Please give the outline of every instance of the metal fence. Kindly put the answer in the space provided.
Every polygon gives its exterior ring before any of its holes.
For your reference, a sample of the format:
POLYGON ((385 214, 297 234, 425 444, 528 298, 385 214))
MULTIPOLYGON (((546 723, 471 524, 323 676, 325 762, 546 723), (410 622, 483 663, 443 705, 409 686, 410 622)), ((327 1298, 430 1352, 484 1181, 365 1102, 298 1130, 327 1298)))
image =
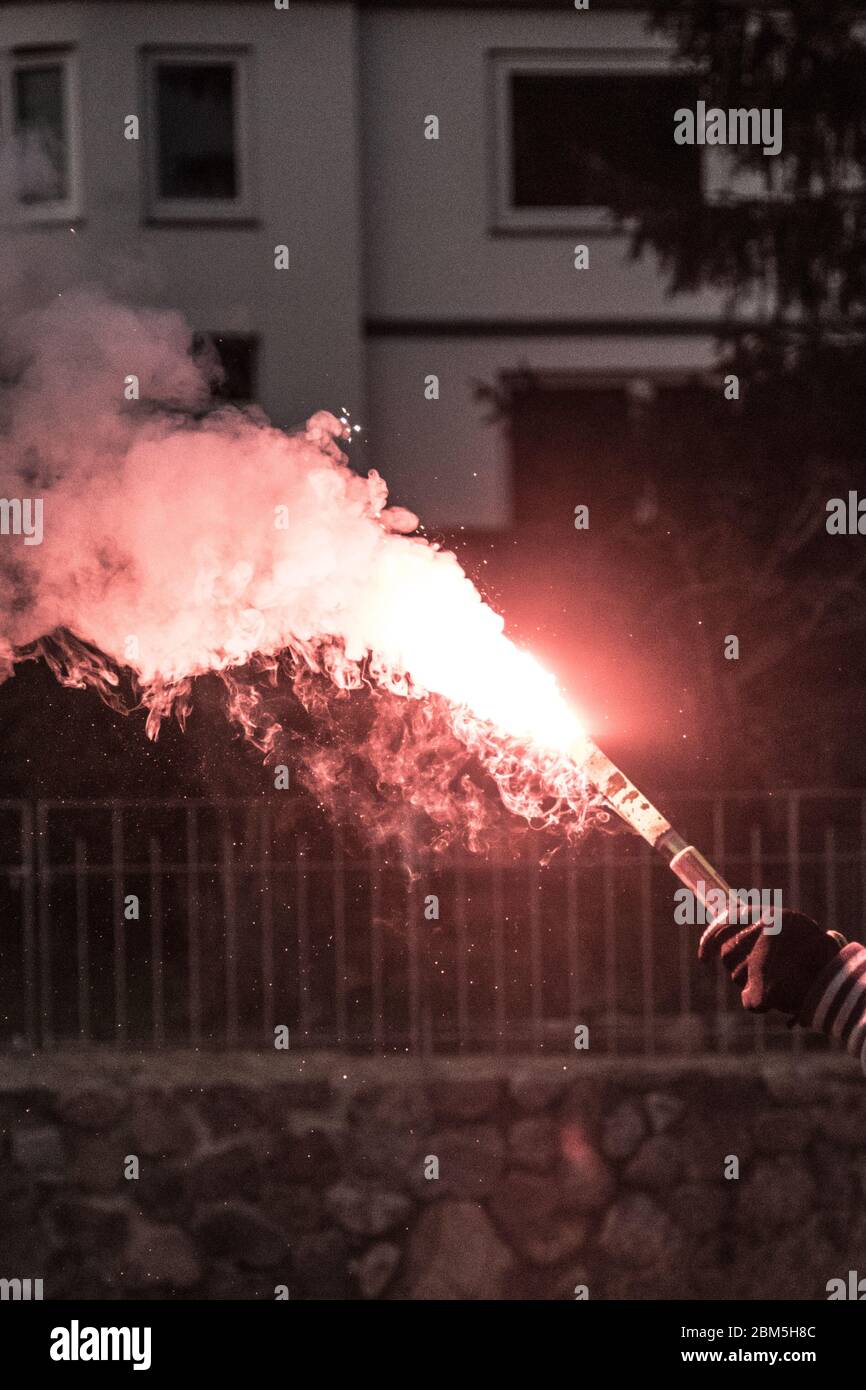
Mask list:
MULTIPOLYGON (((72 1041, 125 1046, 274 1047, 276 1029, 286 1027, 292 1049, 333 1047, 373 1052, 569 1050, 586 1027, 592 1051, 658 1054, 812 1046, 799 1031, 745 1015, 720 971, 709 971, 694 958, 700 927, 675 924, 676 881, 646 847, 626 836, 597 836, 578 851, 559 852, 545 868, 525 836, 509 861, 433 854, 407 864, 385 849, 363 858, 347 856, 338 833, 313 837, 282 828, 278 809, 260 801, 0 801, 0 1047, 45 1048, 72 1041)), ((866 914, 866 793, 796 792, 666 800, 679 824, 725 871, 734 888, 781 888, 785 900, 858 940, 866 914)))

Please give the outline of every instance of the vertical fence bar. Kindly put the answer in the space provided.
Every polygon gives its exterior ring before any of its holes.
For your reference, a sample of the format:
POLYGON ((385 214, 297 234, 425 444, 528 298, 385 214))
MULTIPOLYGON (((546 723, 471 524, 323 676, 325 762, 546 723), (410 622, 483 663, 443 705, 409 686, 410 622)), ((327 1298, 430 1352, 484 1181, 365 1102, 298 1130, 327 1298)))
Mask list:
POLYGON ((225 931, 225 956, 226 1042, 229 1047, 237 1046, 239 1025, 238 1008, 237 948, 237 903, 233 847, 230 828, 226 827, 221 836, 221 875, 223 883, 223 900, 225 931))
MULTIPOLYGON (((760 825, 751 825, 750 830, 750 889, 754 888, 760 890, 763 886, 763 857, 762 834, 760 825)), ((753 1025, 753 1039, 755 1050, 758 1054, 763 1054, 766 1049, 766 1022, 764 1014, 755 1014, 753 1025)))
POLYGON ((370 889, 372 1000, 372 1034, 373 1050, 378 1053, 384 1052, 384 1018, 383 935, 381 884, 381 867, 372 854, 369 859, 370 889))
POLYGON ((164 1000, 163 918, 162 907, 162 867, 160 842, 155 837, 151 837, 149 843, 150 911, 151 921, 151 973, 153 1008, 152 1034, 154 1046, 160 1048, 164 1045, 165 1035, 164 1000))
POLYGON ((580 992, 578 915, 577 908, 577 871, 570 865, 566 877, 566 911, 568 994, 572 1028, 579 1024, 580 992))
POLYGON ((800 888, 800 847, 799 843, 800 807, 800 798, 798 793, 792 792, 788 795, 787 816, 787 854, 789 869, 789 878, 793 903, 799 906, 800 888))
POLYGON ((128 1034, 127 1009, 125 922, 124 915, 124 889, 123 874, 124 844, 121 811, 115 807, 111 815, 113 940, 114 1000, 116 1041, 122 1045, 126 1043, 128 1034))
POLYGON ((420 1051, 421 1039, 420 1004, 421 993, 420 988, 419 935, 420 928, 418 919, 419 907, 416 880, 411 874, 407 877, 406 890, 406 900, 408 987, 408 1043, 411 1054, 416 1054, 420 1051))
POLYGON ((493 871, 493 911, 492 934, 494 993, 494 1014, 495 1048, 498 1054, 504 1052, 506 1039, 507 1011, 507 1002, 505 962, 504 911, 504 894, 503 871, 501 864, 497 862, 493 871))
POLYGON ((824 849, 825 902, 824 922, 827 930, 838 930, 837 866, 835 826, 831 825, 825 826, 824 849))
MULTIPOLYGON (((261 818, 259 805, 255 802, 248 802, 245 809, 242 851, 240 921, 241 932, 238 964, 240 999, 239 1005, 244 1042, 255 1039, 255 995, 256 973, 253 967, 252 936, 257 927, 261 951, 263 926, 261 920, 262 906, 256 887, 262 848, 261 839, 261 818), (252 1039, 248 1037, 252 1028, 252 1039)), ((265 982, 262 974, 262 1001, 265 996, 265 982)), ((274 1043, 272 1032, 270 1042, 274 1043)))
MULTIPOLYGON (((716 1045, 719 1052, 724 1053, 728 1052, 729 1034, 727 1007, 728 989, 723 970, 719 968, 716 972, 716 1045)), ((713 803, 713 862, 724 871, 725 853, 725 805, 723 797, 718 797, 713 803)))
POLYGON ((35 900, 36 884, 33 812, 31 805, 27 802, 22 808, 20 857, 22 866, 23 950, 25 1013, 25 1032, 29 1048, 33 1050, 37 1047, 36 966, 36 904, 35 900))
POLYGON ((653 866, 648 848, 641 844, 640 851, 641 942, 641 963, 643 1006, 643 1049, 645 1055, 652 1055, 655 1049, 654 969, 653 952, 652 887, 652 872, 653 866))
POLYGON ((298 963, 298 1024, 301 1037, 305 1044, 309 1041, 311 1018, 310 974, 310 933, 309 900, 310 848, 305 836, 297 836, 296 847, 297 918, 298 963))
POLYGON ((469 1010, 466 903, 466 883, 464 870, 461 864, 454 874, 453 882, 454 890, 457 991, 457 1019, 458 1049, 461 1053, 466 1045, 469 1028, 469 1010))
POLYGON ((272 865, 271 860, 271 818, 268 806, 262 802, 259 817, 259 881, 261 909, 261 957, 263 1032, 266 1044, 273 1045, 275 1024, 274 981, 274 942, 272 865))
POLYGON ((530 996, 532 1045, 536 1048, 543 1047, 543 959, 541 929, 541 887, 538 869, 534 866, 530 871, 529 894, 530 936, 530 996))
POLYGON ((342 838, 339 831, 335 831, 334 840, 332 874, 335 952, 335 990, 336 1038, 339 1046, 343 1046, 347 1039, 347 954, 345 900, 345 868, 342 838))
POLYGON ((189 805, 186 814, 186 910, 188 945, 189 1036, 190 1044, 195 1048, 200 1047, 202 1020, 201 979, 201 955, 199 929, 198 872, 198 834, 197 807, 189 805))
POLYGON ((618 1052, 619 1021, 617 1015, 617 953, 614 870, 612 845, 609 839, 605 838, 603 846, 603 922, 605 993, 607 1019, 607 1037, 608 1049, 612 1055, 618 1052))
MULTIPOLYGON (((795 792, 789 794, 787 816, 787 847, 791 890, 794 904, 799 908, 801 887, 800 830, 800 796, 795 792)), ((790 1031, 792 1052, 797 1056, 802 1052, 801 1030, 793 1027, 790 1031)))
POLYGON ((42 1046, 49 1047, 53 1045, 52 965, 50 932, 52 875, 48 845, 48 808, 40 802, 37 809, 37 852, 39 887, 38 924, 39 948, 39 999, 42 1046))
POLYGON ((426 1058, 432 1057, 436 1049, 436 1039, 434 1023, 434 1012, 436 1005, 434 988, 430 982, 430 946, 428 934, 425 927, 424 946, 424 964, 427 981, 427 986, 422 995, 422 1055, 426 1058))
POLYGON ((76 838, 75 843, 76 954, 77 966, 77 1006, 79 1036, 84 1040, 90 1040, 91 1031, 89 950, 88 911, 88 873, 86 843, 80 838, 76 838))
POLYGON ((678 940, 679 968, 679 1003, 680 1016, 683 1021, 690 1016, 692 1011, 692 962, 695 950, 695 946, 687 925, 683 925, 679 930, 678 940))

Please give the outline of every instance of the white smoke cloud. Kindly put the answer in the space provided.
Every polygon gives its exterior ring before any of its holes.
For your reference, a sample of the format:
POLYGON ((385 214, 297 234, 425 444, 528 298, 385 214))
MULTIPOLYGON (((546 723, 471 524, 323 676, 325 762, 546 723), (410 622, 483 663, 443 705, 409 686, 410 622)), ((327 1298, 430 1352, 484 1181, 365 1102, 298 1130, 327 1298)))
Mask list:
MULTIPOLYGON (((225 409, 202 415, 208 399, 207 371, 189 356, 190 331, 178 314, 123 307, 95 291, 75 289, 19 316, 8 336, 5 372, 15 378, 3 394, 0 481, 3 498, 43 498, 44 541, 26 548, 18 535, 0 535, 0 634, 6 654, 65 629, 134 673, 145 705, 159 718, 198 675, 317 646, 333 679, 350 684, 358 679, 357 663, 368 658, 373 676, 392 688, 405 689, 405 677, 521 737, 539 733, 553 744, 573 737, 577 726, 550 678, 503 635, 503 621, 482 600, 454 556, 408 534, 418 519, 387 507, 387 487, 375 472, 363 479, 351 471, 336 441, 346 429, 332 414, 317 413, 302 434, 290 436, 270 426, 260 412, 225 409), (127 402, 123 387, 130 376, 138 377, 140 400, 127 402)), ((71 678, 86 683, 94 674, 66 652, 71 678)))

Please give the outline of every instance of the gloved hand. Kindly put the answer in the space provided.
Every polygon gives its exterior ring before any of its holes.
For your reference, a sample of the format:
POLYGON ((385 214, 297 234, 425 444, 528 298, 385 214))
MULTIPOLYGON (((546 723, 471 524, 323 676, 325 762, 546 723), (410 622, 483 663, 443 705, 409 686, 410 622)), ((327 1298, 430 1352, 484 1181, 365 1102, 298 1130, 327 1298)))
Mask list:
POLYGON ((840 939, 822 930, 813 920, 797 912, 782 909, 780 928, 779 917, 766 916, 753 923, 729 922, 725 913, 703 933, 698 952, 700 960, 720 960, 741 992, 742 1005, 749 1011, 762 1012, 777 1010, 788 1015, 793 1022, 800 1014, 807 995, 820 974, 841 949, 840 939))

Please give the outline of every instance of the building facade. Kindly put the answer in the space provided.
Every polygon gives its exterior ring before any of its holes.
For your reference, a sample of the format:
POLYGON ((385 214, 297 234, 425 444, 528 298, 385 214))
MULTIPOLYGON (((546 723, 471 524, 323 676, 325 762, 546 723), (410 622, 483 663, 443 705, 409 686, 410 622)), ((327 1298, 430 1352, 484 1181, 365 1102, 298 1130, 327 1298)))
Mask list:
POLYGON ((649 256, 635 261, 605 206, 605 180, 617 176, 699 181, 705 191, 713 175, 696 151, 676 151, 672 117, 689 83, 642 11, 600 1, 586 9, 538 4, 269 3, 259 0, 202 3, 102 0, 79 4, 0 4, 0 125, 16 136, 4 166, 4 244, 24 247, 57 282, 101 281, 127 300, 181 309, 196 332, 214 336, 227 366, 227 396, 258 401, 277 424, 290 426, 319 408, 348 409, 365 427, 364 463, 378 467, 398 500, 416 509, 432 529, 484 531, 510 527, 533 488, 532 461, 515 454, 513 433, 491 416, 490 399, 529 374, 551 391, 588 391, 596 413, 625 411, 646 392, 712 368, 720 306, 712 294, 669 297, 665 278, 649 256))

